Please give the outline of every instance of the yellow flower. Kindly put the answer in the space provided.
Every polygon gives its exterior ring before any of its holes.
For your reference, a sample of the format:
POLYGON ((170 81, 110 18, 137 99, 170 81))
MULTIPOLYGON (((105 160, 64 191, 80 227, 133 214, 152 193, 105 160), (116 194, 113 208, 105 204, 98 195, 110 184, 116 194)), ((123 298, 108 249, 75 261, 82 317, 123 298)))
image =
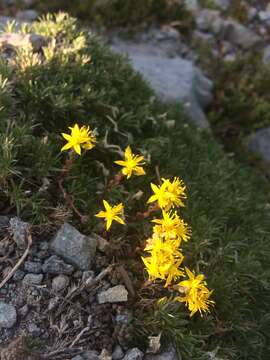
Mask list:
POLYGON ((115 221, 119 223, 124 225, 125 224, 124 220, 118 215, 122 215, 123 217, 123 205, 124 204, 120 203, 117 205, 111 207, 107 201, 103 199, 103 203, 106 211, 101 211, 97 214, 94 216, 101 218, 105 218, 106 220, 106 230, 110 230, 109 229, 111 226, 113 221, 115 221))
POLYGON ((155 225, 153 230, 154 234, 158 234, 165 237, 166 240, 175 240, 177 244, 177 246, 180 246, 182 240, 187 241, 190 239, 191 235, 191 231, 187 224, 178 216, 176 212, 170 212, 168 213, 163 210, 162 212, 163 216, 163 219, 155 219, 151 221, 155 223, 158 225, 155 225))
POLYGON ((176 177, 172 182, 168 179, 162 179, 162 183, 159 187, 151 182, 151 187, 154 193, 149 199, 147 203, 151 203, 157 201, 160 208, 167 211, 176 206, 181 207, 185 206, 182 200, 186 198, 186 194, 185 192, 186 188, 182 181, 176 177))
POLYGON ((129 179, 133 173, 138 176, 145 175, 145 171, 141 165, 144 165, 143 159, 145 157, 132 154, 132 152, 130 146, 128 146, 125 150, 125 155, 124 153, 125 160, 124 160, 115 161, 115 163, 123 167, 122 171, 123 175, 127 176, 127 179, 129 179))
POLYGON ((174 243, 164 240, 164 238, 154 234, 152 238, 147 240, 147 245, 145 249, 150 255, 146 257, 141 257, 144 263, 150 279, 159 279, 166 280, 165 287, 166 287, 176 278, 183 275, 183 272, 179 268, 184 258, 181 252, 176 248, 174 243))
POLYGON ((187 268, 184 268, 187 274, 189 279, 182 281, 178 284, 179 288, 185 292, 185 296, 181 297, 176 297, 175 300, 185 303, 191 313, 190 316, 193 316, 198 310, 202 316, 202 312, 208 312, 210 311, 209 307, 214 304, 214 301, 210 300, 209 299, 213 291, 209 291, 209 290, 206 286, 206 282, 204 279, 204 275, 201 274, 197 276, 187 268))
MULTIPOLYGON (((174 207, 175 206, 180 207, 184 207, 185 206, 183 202, 184 199, 186 199, 186 192, 185 194, 186 187, 183 182, 182 180, 181 180, 177 177, 175 177, 171 183, 170 180, 167 180, 167 190, 170 195, 169 197, 171 202, 170 207, 174 207)), ((165 181, 166 183, 166 180, 162 180, 165 181)))
POLYGON ((62 147, 61 151, 70 150, 72 147, 77 154, 81 155, 81 147, 86 150, 90 150, 94 147, 96 142, 96 138, 92 130, 90 130, 89 126, 83 126, 80 128, 77 123, 73 127, 69 127, 70 131, 71 129, 71 134, 62 133, 63 138, 68 141, 67 144, 62 147))

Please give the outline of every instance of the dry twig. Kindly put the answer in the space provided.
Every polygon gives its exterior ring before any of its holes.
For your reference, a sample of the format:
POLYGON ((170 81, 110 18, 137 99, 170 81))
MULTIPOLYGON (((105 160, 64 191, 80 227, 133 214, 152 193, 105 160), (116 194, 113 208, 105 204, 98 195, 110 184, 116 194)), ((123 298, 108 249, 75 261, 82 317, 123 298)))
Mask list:
POLYGON ((68 347, 70 348, 74 347, 74 346, 80 339, 85 332, 89 331, 89 327, 85 327, 85 329, 84 327, 72 342, 70 346, 68 347))

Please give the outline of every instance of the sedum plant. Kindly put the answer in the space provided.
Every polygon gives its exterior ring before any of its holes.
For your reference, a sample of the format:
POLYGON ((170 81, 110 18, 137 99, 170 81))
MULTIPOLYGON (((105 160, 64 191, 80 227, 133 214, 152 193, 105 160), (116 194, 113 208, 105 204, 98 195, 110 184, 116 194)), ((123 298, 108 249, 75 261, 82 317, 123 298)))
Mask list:
POLYGON ((268 360, 269 319, 267 315, 269 304, 269 187, 249 169, 226 156, 211 134, 197 129, 184 115, 180 106, 162 104, 140 76, 131 69, 127 60, 115 54, 91 33, 82 30, 73 18, 65 14, 48 15, 22 31, 39 34, 46 39, 41 51, 15 51, 11 58, 0 57, 1 84, 0 89, 0 212, 19 216, 32 223, 36 233, 51 232, 64 222, 71 221, 84 233, 103 231, 115 248, 115 258, 125 264, 136 290, 134 302, 134 319, 131 325, 133 346, 147 346, 147 337, 162 334, 162 342, 174 343, 182 359, 202 360, 210 358, 268 360), (145 239, 160 233, 175 238, 175 243, 181 241, 179 246, 166 242, 180 253, 176 261, 183 262, 174 270, 183 272, 165 287, 168 276, 149 281, 148 271, 140 257, 149 258, 151 249, 146 250, 145 239), (70 149, 60 155, 59 146, 62 133, 72 134, 67 129, 74 126, 75 121, 90 129, 98 140, 89 152, 81 146, 81 156, 70 149), (113 222, 108 232, 95 215, 101 210, 103 198, 112 207, 123 203, 125 216, 119 214, 127 226, 113 222), (129 168, 113 162, 127 161, 124 150, 130 145, 133 156, 145 157, 138 165, 145 170, 145 176, 135 176, 135 170, 127 181, 122 169, 129 168), (201 302, 189 304, 188 299, 210 300, 204 286, 214 289, 215 307, 207 303, 212 312, 208 313, 200 306, 203 317, 198 316, 199 310, 190 318, 183 306, 187 305, 190 314, 201 302), (169 183, 184 190, 168 202, 174 206, 167 210, 168 200, 160 207, 156 198, 145 207, 148 199, 170 188, 169 183), (190 189, 186 198, 185 182, 190 189), (156 191, 152 193, 150 184, 154 184, 156 191), (178 295, 184 301, 175 301, 178 295), (190 270, 189 276, 183 264, 190 270), (183 174, 183 182, 178 178, 183 174))

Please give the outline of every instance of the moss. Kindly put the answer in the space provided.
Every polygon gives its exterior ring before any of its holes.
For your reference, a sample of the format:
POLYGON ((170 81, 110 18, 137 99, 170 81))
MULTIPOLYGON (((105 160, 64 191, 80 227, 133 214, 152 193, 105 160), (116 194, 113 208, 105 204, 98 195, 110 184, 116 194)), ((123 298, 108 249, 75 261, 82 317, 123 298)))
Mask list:
POLYGON ((215 81, 215 95, 214 104, 209 117, 216 133, 224 142, 230 148, 234 148, 243 138, 258 129, 270 125, 270 110, 268 89, 270 82, 270 67, 262 64, 260 55, 253 54, 240 57, 233 62, 229 63, 219 63, 216 67, 212 67, 212 74, 215 81))
MULTIPOLYGON (((263 182, 249 169, 228 159, 211 135, 198 129, 189 122, 178 106, 167 106, 156 100, 152 91, 137 73, 133 71, 125 59, 113 53, 92 35, 79 30, 75 20, 63 14, 48 16, 40 22, 29 26, 28 30, 50 37, 50 41, 40 55, 19 51, 12 62, 12 66, 3 63, 0 68, 2 76, 0 118, 0 152, 1 210, 6 210, 44 228, 57 225, 68 217, 70 222, 87 234, 97 227, 97 221, 92 215, 100 209, 102 198, 125 203, 129 226, 125 231, 125 242, 122 246, 139 247, 149 234, 149 224, 144 219, 138 223, 135 214, 146 209, 146 201, 150 194, 150 181, 157 182, 157 169, 163 177, 181 176, 188 186, 188 205, 184 212, 185 218, 193 230, 193 238, 185 248, 186 257, 190 266, 206 274, 210 287, 214 289, 215 309, 206 319, 195 318, 188 319, 183 306, 174 304, 157 308, 150 294, 156 293, 155 286, 149 286, 145 293, 142 284, 145 279, 140 259, 136 253, 129 259, 121 257, 121 251, 117 256, 119 261, 128 261, 127 266, 133 269, 135 281, 141 301, 136 301, 135 338, 140 346, 147 336, 163 330, 164 340, 168 339, 174 341, 183 359, 208 359, 210 351, 218 350, 217 356, 227 359, 267 359, 267 344, 269 333, 269 318, 266 314, 269 301, 269 217, 267 210, 268 189, 263 182), (59 177, 67 155, 59 152, 64 142, 60 134, 75 122, 91 126, 98 131, 98 144, 94 150, 85 154, 77 160, 69 178, 64 181, 65 189, 73 196, 76 207, 84 214, 91 215, 87 224, 81 224, 76 214, 70 215, 58 185, 59 177), (119 158, 118 150, 125 148, 129 144, 148 158, 147 176, 127 181, 109 193, 106 189, 109 181, 117 171, 113 161, 119 158), (175 128, 169 130, 166 120, 175 120, 175 128), (134 196, 140 189, 144 195, 136 201, 134 196)), ((111 241, 119 237, 119 228, 114 228, 111 241)))

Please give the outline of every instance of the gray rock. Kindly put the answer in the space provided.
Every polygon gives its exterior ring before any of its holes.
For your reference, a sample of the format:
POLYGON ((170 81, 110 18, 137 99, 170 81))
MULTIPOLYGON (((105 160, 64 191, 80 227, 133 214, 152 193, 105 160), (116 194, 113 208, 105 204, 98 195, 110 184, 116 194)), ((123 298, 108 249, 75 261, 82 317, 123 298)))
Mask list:
POLYGON ((65 290, 69 283, 69 277, 68 277, 64 275, 57 275, 52 281, 52 289, 56 292, 60 292, 64 290, 65 290))
POLYGON ((84 360, 84 358, 82 356, 78 355, 74 357, 70 360, 84 360))
POLYGON ((23 221, 17 217, 13 217, 15 218, 11 218, 9 222, 10 228, 10 230, 13 236, 13 240, 14 240, 18 247, 22 249, 26 247, 26 235, 29 228, 29 224, 23 221))
POLYGON ((176 349, 175 348, 171 346, 170 348, 163 352, 159 354, 147 354, 144 359, 147 360, 177 360, 179 359, 177 353, 176 349))
POLYGON ((19 11, 16 15, 16 19, 23 22, 31 22, 35 21, 38 17, 39 16, 37 11, 30 9, 29 10, 19 11))
POLYGON ((108 290, 100 292, 98 295, 98 303, 101 304, 109 302, 109 303, 126 302, 128 299, 128 292, 123 285, 118 285, 116 286, 108 289, 108 290))
POLYGON ((95 238, 86 236, 82 234, 76 229, 72 226, 66 223, 59 230, 50 245, 51 249, 57 254, 63 257, 67 261, 76 266, 82 270, 90 270, 94 262, 95 258, 97 242, 95 238))
POLYGON ((268 26, 270 26, 270 11, 259 11, 258 16, 261 21, 268 26))
POLYGON ((43 272, 46 273, 58 275, 59 274, 63 274, 70 275, 74 271, 74 267, 71 265, 66 263, 56 255, 54 255, 52 256, 46 260, 42 267, 43 272))
POLYGON ((24 267, 25 271, 32 273, 38 274, 42 272, 42 267, 41 263, 37 262, 30 261, 26 261, 24 264, 24 267))
POLYGON ((224 20, 220 17, 220 13, 218 10, 214 10, 204 9, 204 10, 200 12, 198 16, 196 18, 196 25, 199 30, 203 31, 208 32, 208 31, 213 33, 216 35, 218 35, 222 33, 224 25, 224 20))
POLYGON ((97 249, 102 252, 106 252, 106 250, 107 250, 109 246, 109 242, 107 240, 100 236, 94 233, 93 232, 92 237, 94 237, 97 241, 97 249))
POLYGON ((29 332, 32 336, 39 336, 41 332, 41 329, 33 322, 29 322, 31 323, 28 323, 27 327, 29 332))
POLYGON ((270 62, 270 45, 269 45, 266 47, 265 48, 263 52, 263 58, 262 60, 264 64, 269 64, 270 62))
POLYGON ((121 53, 125 53, 127 49, 126 50, 127 45, 129 52, 138 52, 142 54, 151 54, 157 56, 167 57, 171 58, 188 53, 188 49, 185 43, 181 41, 181 37, 180 33, 173 28, 169 26, 164 26, 160 27, 153 27, 143 32, 137 34, 133 40, 128 42, 123 40, 118 34, 114 35, 111 41, 112 45, 117 51, 121 53))
POLYGON ((20 281, 24 278, 25 274, 25 272, 19 269, 14 273, 12 280, 13 279, 15 281, 20 281))
POLYGON ((254 32, 248 28, 237 22, 232 20, 227 20, 225 24, 223 32, 223 37, 224 39, 229 41, 233 44, 245 50, 254 49, 254 48, 261 49, 264 44, 264 42, 262 38, 254 32))
POLYGON ((41 283, 43 279, 43 275, 41 274, 32 274, 28 273, 30 274, 26 274, 23 280, 23 284, 28 285, 37 285, 41 284, 41 283))
POLYGON ((142 360, 144 355, 142 351, 141 352, 138 348, 135 348, 128 350, 126 354, 123 359, 124 360, 142 360))
POLYGON ((129 44, 126 43, 120 47, 113 47, 116 51, 128 54, 135 69, 143 75, 156 92, 158 96, 162 101, 174 103, 181 102, 189 115, 201 128, 208 128, 209 124, 203 111, 204 107, 209 105, 212 99, 212 82, 204 76, 200 70, 189 61, 180 57, 168 58, 156 55, 151 52, 146 45, 143 49, 143 45, 129 44))
POLYGON ((57 296, 55 297, 50 299, 48 306, 48 310, 50 311, 54 309, 59 303, 60 302, 60 298, 57 296))
POLYGON ((21 317, 23 318, 27 315, 29 311, 29 307, 28 304, 26 304, 20 308, 18 312, 21 317))
POLYGON ((212 45, 214 46, 216 44, 216 40, 213 34, 209 33, 210 32, 205 32, 198 30, 194 30, 192 34, 193 39, 197 41, 201 41, 201 40, 205 42, 207 41, 208 42, 212 45))
POLYGON ((0 36, 0 47, 4 47, 14 49, 12 48, 32 47, 34 51, 39 51, 46 43, 46 41, 44 37, 40 35, 34 34, 12 33, 2 33, 0 36))
POLYGON ((249 6, 248 9, 248 20, 250 21, 254 20, 257 15, 258 15, 258 11, 255 7, 249 6))
POLYGON ((248 148, 255 153, 261 156, 262 160, 269 164, 270 166, 270 127, 269 127, 258 130, 252 137, 251 135, 251 137, 248 144, 248 148))
POLYGON ((95 351, 85 351, 82 355, 83 359, 86 360, 100 360, 97 352, 95 351))
POLYGON ((184 0, 185 8, 190 11, 193 12, 198 12, 200 10, 200 6, 198 0, 184 0))
POLYGON ((221 9, 226 11, 227 10, 230 8, 231 4, 231 0, 212 0, 215 5, 216 6, 221 9))
POLYGON ((49 245, 47 241, 42 241, 44 242, 40 242, 39 245, 40 250, 45 251, 49 250, 49 245))
POLYGON ((112 360, 120 360, 124 357, 124 353, 120 345, 116 345, 113 351, 112 356, 112 360))
POLYGON ((0 329, 3 328, 12 328, 16 322, 17 320, 17 313, 15 307, 9 304, 3 303, 5 302, 0 302, 0 329))

